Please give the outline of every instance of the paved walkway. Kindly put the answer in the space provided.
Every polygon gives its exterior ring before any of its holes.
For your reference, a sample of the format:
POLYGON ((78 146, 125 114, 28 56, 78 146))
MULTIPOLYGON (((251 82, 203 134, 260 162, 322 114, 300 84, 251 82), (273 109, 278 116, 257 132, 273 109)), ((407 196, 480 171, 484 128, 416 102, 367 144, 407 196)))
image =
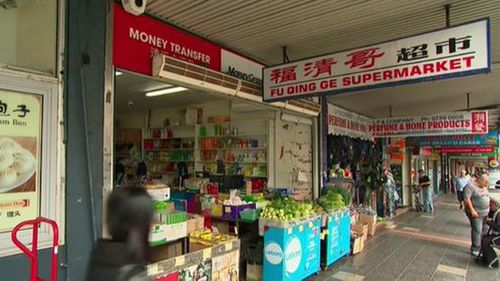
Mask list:
POLYGON ((314 281, 333 280, 371 281, 392 280, 403 281, 452 280, 481 281, 500 280, 500 270, 488 270, 485 265, 477 263, 469 253, 470 241, 470 230, 467 218, 459 208, 454 196, 447 196, 435 203, 436 212, 434 216, 409 211, 397 217, 392 224, 380 229, 375 236, 368 239, 363 252, 345 259, 333 265, 328 270, 308 280, 314 281))

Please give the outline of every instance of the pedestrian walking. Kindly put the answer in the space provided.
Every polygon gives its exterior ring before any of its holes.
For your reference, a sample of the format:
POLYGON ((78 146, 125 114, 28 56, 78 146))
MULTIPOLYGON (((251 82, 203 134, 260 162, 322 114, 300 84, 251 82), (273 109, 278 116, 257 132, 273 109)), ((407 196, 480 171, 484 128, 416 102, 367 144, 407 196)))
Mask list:
POLYGON ((460 209, 464 208, 463 207, 463 192, 466 185, 469 184, 470 180, 470 178, 465 170, 461 170, 460 174, 455 180, 455 185, 457 193, 458 200, 460 204, 460 209))
POLYGON ((150 229, 153 217, 153 204, 151 198, 144 189, 136 187, 123 187, 114 190, 109 197, 107 207, 107 223, 111 239, 100 239, 92 253, 87 275, 87 281, 151 281, 146 272, 146 266, 149 258, 148 251, 149 244, 148 241, 150 229))
POLYGON ((481 247, 481 240, 486 230, 485 223, 487 217, 490 209, 489 205, 490 203, 490 198, 488 190, 489 182, 489 178, 487 174, 479 174, 474 182, 469 183, 464 189, 464 201, 465 211, 470 221, 471 229, 471 254, 477 256, 481 247))
POLYGON ((427 176, 424 170, 419 170, 419 189, 422 190, 423 197, 424 211, 425 212, 434 212, 433 199, 432 200, 433 191, 431 187, 431 182, 429 176, 427 176))

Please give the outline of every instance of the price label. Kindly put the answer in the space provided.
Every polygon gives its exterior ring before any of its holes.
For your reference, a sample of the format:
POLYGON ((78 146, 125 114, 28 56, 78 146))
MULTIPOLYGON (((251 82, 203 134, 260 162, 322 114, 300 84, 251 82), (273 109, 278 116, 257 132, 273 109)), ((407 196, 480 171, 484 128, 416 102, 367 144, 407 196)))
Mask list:
POLYGON ((299 225, 298 229, 300 233, 301 232, 302 232, 304 228, 304 226, 303 225, 299 225))
POLYGON ((309 228, 312 228, 313 227, 313 223, 311 222, 309 222, 309 228))
POLYGON ((207 248, 209 249, 204 249, 203 252, 203 260, 210 259, 211 257, 211 248, 207 248))
POLYGON ((159 269, 158 264, 152 264, 147 267, 147 275, 150 276, 155 275, 159 273, 159 269))
POLYGON ((181 266, 185 264, 185 256, 179 256, 175 258, 175 266, 177 267, 181 266))
POLYGON ((225 246, 225 251, 229 251, 233 249, 233 244, 231 241, 230 243, 226 243, 225 246))
POLYGON ((287 230, 289 235, 292 234, 293 229, 292 228, 288 228, 287 230))

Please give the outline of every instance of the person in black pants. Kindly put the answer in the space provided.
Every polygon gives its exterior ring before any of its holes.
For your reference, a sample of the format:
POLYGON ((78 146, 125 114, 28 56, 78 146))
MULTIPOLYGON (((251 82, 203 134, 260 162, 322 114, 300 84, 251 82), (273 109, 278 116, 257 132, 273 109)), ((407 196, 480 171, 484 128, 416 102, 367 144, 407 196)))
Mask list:
POLYGON ((494 252, 492 242, 496 242, 495 244, 500 245, 500 238, 498 242, 494 241, 493 239, 500 237, 500 205, 498 201, 491 199, 490 202, 490 211, 489 216, 491 219, 486 222, 490 228, 488 235, 485 235, 482 239, 481 246, 482 244, 482 251, 483 257, 487 264, 490 265, 492 261, 496 259, 496 253, 494 252))

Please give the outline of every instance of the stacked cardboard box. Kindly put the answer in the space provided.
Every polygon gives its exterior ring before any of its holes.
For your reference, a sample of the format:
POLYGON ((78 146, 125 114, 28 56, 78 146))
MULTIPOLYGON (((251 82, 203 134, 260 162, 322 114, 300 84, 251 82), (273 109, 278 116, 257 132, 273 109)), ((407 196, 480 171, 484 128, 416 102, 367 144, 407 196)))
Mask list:
POLYGON ((372 215, 360 214, 358 220, 361 223, 365 225, 368 225, 368 235, 370 236, 374 236, 376 231, 377 223, 377 217, 376 215, 372 215))
POLYGON ((353 252, 354 255, 364 250, 364 245, 369 236, 374 236, 376 231, 377 223, 377 219, 376 215, 371 215, 362 214, 353 216, 352 220, 353 224, 351 225, 353 252))

